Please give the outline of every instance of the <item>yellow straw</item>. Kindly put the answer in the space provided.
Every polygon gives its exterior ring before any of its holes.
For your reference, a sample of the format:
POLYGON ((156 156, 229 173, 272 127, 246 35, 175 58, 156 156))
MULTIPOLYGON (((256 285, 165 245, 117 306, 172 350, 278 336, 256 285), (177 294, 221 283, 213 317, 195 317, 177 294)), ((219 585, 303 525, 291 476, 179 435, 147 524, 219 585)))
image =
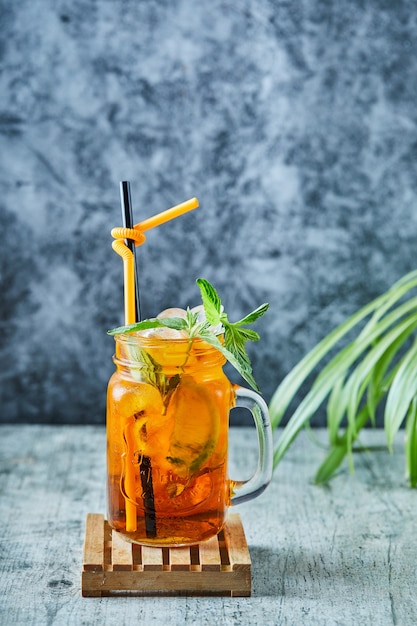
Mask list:
POLYGON ((126 325, 134 323, 136 321, 135 296, 135 269, 134 256, 133 254, 126 245, 123 240, 119 239, 112 242, 113 249, 123 258, 124 282, 124 301, 125 323, 126 325))
MULTIPOLYGON (((125 245, 125 239, 133 240, 136 246, 143 244, 146 238, 142 233, 173 219, 198 207, 199 203, 196 197, 191 199, 147 219, 135 225, 133 229, 129 228, 115 228, 110 232, 115 239, 112 244, 113 249, 123 258, 124 278, 124 299, 125 321, 126 326, 136 321, 135 293, 135 261, 133 252, 125 245)), ((135 498, 135 476, 130 464, 132 461, 130 452, 133 448, 133 443, 130 431, 126 432, 128 452, 126 458, 126 482, 125 487, 127 496, 125 500, 126 514, 126 532, 135 532, 137 528, 135 498)))
POLYGON ((188 212, 198 207, 199 205, 198 199, 194 197, 167 210, 153 216, 135 225, 133 229, 125 228, 113 228, 111 232, 112 236, 116 239, 112 245, 113 249, 123 258, 124 266, 124 281, 125 291, 124 296, 125 318, 125 324, 128 325, 136 322, 135 299, 135 272, 134 255, 124 242, 125 239, 130 239, 134 241, 136 245, 140 245, 146 240, 143 231, 149 230, 188 212))
POLYGON ((134 228, 143 231, 149 230, 153 228, 177 217, 198 207, 199 205, 197 198, 193 198, 171 208, 147 219, 137 224, 134 228))

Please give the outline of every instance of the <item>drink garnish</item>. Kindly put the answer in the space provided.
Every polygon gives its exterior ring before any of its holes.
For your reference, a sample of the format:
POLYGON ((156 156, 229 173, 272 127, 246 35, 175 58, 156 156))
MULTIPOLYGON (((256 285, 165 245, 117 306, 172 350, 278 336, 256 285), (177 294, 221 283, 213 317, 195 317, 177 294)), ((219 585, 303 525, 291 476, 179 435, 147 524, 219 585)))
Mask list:
POLYGON ((259 341, 259 333, 244 327, 253 323, 259 318, 265 314, 269 306, 268 302, 263 304, 237 322, 230 322, 222 306, 221 300, 215 288, 205 278, 199 278, 196 282, 199 287, 205 314, 205 320, 200 322, 198 314, 187 309, 186 318, 173 317, 149 319, 109 330, 107 334, 116 335, 130 333, 157 328, 167 328, 180 331, 185 331, 189 338, 199 338, 217 349, 255 390, 259 392, 259 388, 254 379, 250 359, 245 347, 246 341, 259 341), (224 335, 224 342, 220 341, 216 333, 224 335))

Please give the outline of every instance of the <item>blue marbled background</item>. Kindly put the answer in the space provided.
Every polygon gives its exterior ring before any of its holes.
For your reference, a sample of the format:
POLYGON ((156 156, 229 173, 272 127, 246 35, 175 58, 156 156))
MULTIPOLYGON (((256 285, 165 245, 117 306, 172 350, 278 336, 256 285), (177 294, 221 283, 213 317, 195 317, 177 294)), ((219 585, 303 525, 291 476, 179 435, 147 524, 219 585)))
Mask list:
POLYGON ((193 305, 199 300, 195 280, 200 274, 215 283, 233 320, 266 300, 272 311, 257 324, 263 341, 250 349, 256 376, 267 400, 285 374, 315 343, 343 319, 416 265, 417 199, 417 8, 414 0, 309 0, 176 1, 102 0, 2 0, 1 9, 0 125, 1 129, 0 211, 2 228, 0 253, 1 311, 1 421, 104 422, 105 387, 112 370, 113 341, 104 332, 123 321, 122 264, 111 248, 110 228, 120 223, 119 180, 131 180, 136 222, 195 195, 202 208, 148 234, 148 241, 139 251, 143 310, 147 317, 170 305, 193 305))

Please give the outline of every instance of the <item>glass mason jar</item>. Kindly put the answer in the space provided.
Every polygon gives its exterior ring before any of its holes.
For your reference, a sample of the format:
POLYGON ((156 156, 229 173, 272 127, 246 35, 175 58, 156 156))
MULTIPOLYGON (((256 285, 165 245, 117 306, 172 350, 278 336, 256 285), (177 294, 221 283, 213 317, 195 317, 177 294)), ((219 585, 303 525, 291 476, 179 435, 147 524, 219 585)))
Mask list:
POLYGON ((230 383, 222 369, 225 359, 220 352, 200 339, 171 339, 126 334, 115 336, 116 346, 114 360, 116 370, 108 384, 107 417, 108 519, 111 526, 129 541, 146 545, 175 546, 196 544, 215 535, 222 529, 228 507, 255 497, 265 489, 272 477, 272 433, 266 404, 257 393, 230 383), (249 481, 235 481, 228 478, 227 467, 229 412, 235 406, 246 407, 253 414, 259 441, 259 463, 254 475, 249 481))

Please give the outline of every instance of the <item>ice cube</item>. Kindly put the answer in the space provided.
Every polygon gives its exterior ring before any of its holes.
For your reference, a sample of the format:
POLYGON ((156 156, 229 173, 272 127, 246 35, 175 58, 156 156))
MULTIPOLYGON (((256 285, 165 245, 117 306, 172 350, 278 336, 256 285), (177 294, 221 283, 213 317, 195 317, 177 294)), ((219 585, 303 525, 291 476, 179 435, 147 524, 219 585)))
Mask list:
POLYGON ((158 319, 171 318, 175 317, 180 318, 186 319, 186 312, 184 309, 175 307, 173 308, 168 308, 160 312, 157 316, 158 319))
MULTIPOLYGON (((187 332, 169 328, 167 327, 162 328, 154 329, 154 335, 161 338, 166 339, 181 339, 188 336, 187 332)), ((173 307, 174 308, 169 308, 162 311, 157 315, 157 319, 178 318, 186 319, 187 314, 185 310, 181 308, 173 307)))

